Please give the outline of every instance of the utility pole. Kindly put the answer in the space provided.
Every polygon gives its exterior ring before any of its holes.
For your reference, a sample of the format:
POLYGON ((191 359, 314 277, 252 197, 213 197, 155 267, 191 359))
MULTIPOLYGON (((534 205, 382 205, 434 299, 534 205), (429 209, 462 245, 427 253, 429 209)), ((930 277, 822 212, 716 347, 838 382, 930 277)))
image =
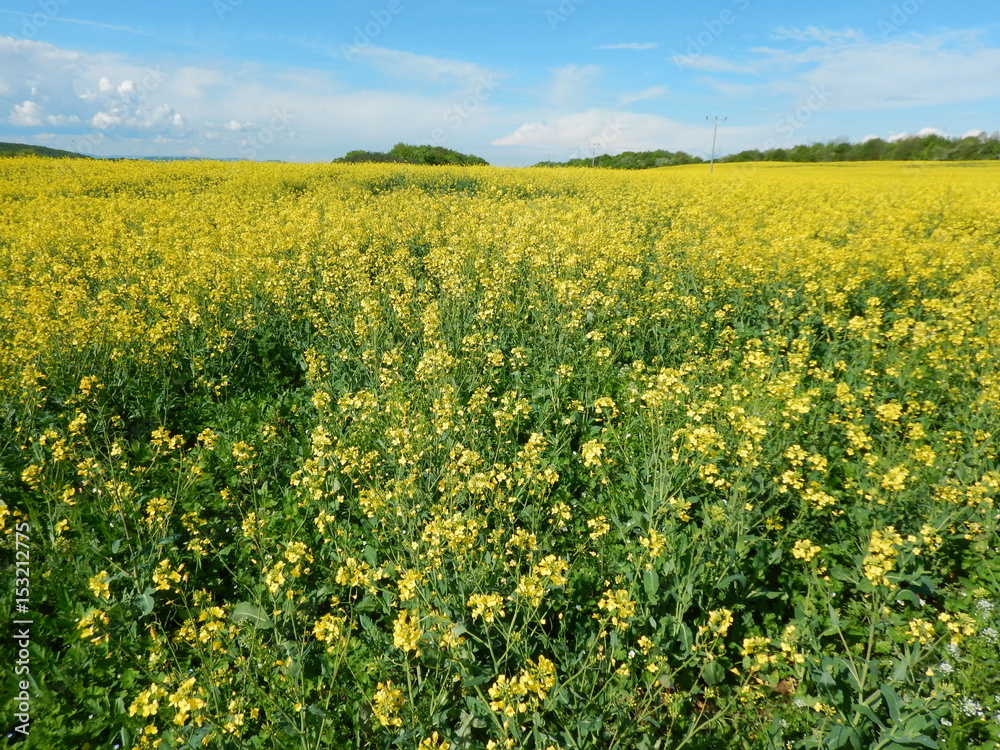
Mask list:
POLYGON ((716 148, 717 132, 719 122, 723 122, 727 120, 727 117, 707 117, 705 119, 714 123, 713 138, 712 151, 710 165, 710 173, 714 172, 714 160, 716 148))
POLYGON ((596 149, 602 145, 600 141, 595 141, 588 143, 588 146, 592 148, 592 167, 594 167, 596 163, 596 149))

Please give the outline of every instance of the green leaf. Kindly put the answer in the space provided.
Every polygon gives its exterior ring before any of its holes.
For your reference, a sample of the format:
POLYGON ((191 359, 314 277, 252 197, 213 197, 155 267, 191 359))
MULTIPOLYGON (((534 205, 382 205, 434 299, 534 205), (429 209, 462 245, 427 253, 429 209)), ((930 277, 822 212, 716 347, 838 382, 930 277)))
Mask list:
POLYGON ((733 583, 738 583, 745 586, 747 582, 745 576, 741 574, 732 574, 720 581, 715 587, 719 589, 726 589, 733 583))
POLYGON ((844 725, 837 725, 826 735, 825 742, 820 744, 831 749, 829 750, 836 750, 849 745, 857 750, 861 750, 862 746, 860 732, 855 728, 844 725))
POLYGON ((908 589, 899 589, 896 593, 896 601, 900 603, 909 602, 920 607, 920 599, 914 592, 908 589))
POLYGON ((841 626, 840 620, 838 612, 832 605, 828 604, 828 611, 830 618, 830 624, 832 629, 840 630, 841 626))
POLYGON ((899 699, 893 687, 887 684, 880 685, 880 691, 885 701, 889 714, 891 720, 896 724, 899 720, 899 699))
POLYGON ((885 729, 886 726, 877 714, 872 709, 872 708, 864 704, 854 703, 853 709, 867 718, 874 723, 881 729, 885 729))
POLYGON ((491 675, 486 672, 462 681, 463 687, 469 688, 489 682, 491 679, 491 675))
POLYGON ((927 717, 922 715, 912 715, 907 718, 903 727, 903 731, 906 735, 915 737, 920 734, 926 729, 936 723, 927 717))
POLYGON ((459 725, 455 733, 457 737, 465 739, 471 736, 472 725, 475 718, 475 715, 463 709, 460 715, 459 725))
POLYGON ((198 747, 202 741, 213 729, 211 726, 204 726, 194 731, 187 740, 187 743, 192 747, 198 747))
POLYGON ((155 606, 155 601, 151 594, 149 589, 135 597, 133 602, 140 611, 142 616, 149 615, 153 610, 155 606))
POLYGON ((275 626, 263 609, 249 602, 241 602, 236 604, 229 618, 236 623, 245 620, 249 620, 259 629, 268 629, 275 626))
POLYGON ((721 682, 725 677, 725 669, 720 662, 713 660, 704 666, 701 671, 702 678, 706 684, 712 686, 721 682))
POLYGON ((656 604, 658 600, 657 595, 659 587, 659 579, 658 575, 654 569, 647 569, 643 575, 643 585, 648 598, 652 604, 656 604))
POLYGON ((375 548, 367 544, 361 553, 364 558, 373 568, 377 568, 378 566, 377 552, 375 548))
POLYGON ((906 657, 897 661, 892 671, 891 680, 894 682, 903 682, 910 683, 909 677, 911 669, 911 664, 916 662, 916 658, 919 654, 920 649, 918 644, 915 649, 916 655, 915 657, 908 652, 906 657))
POLYGON ((685 624, 680 623, 678 627, 679 633, 678 633, 683 649, 684 653, 688 653, 693 642, 691 630, 685 624))

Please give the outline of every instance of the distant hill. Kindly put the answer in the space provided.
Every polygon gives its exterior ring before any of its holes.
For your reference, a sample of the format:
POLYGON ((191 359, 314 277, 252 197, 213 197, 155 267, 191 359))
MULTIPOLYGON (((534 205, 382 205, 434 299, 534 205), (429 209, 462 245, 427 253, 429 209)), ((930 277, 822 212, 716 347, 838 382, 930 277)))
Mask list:
POLYGON ((47 147, 24 144, 0 142, 0 158, 30 155, 54 158, 79 158, 86 159, 93 158, 82 154, 47 147))
POLYGON ((360 163, 364 162, 399 163, 431 165, 461 165, 465 166, 488 165, 485 160, 477 156, 465 154, 439 146, 419 145, 410 145, 398 142, 389 152, 375 152, 359 150, 350 151, 345 156, 332 160, 336 163, 360 163))

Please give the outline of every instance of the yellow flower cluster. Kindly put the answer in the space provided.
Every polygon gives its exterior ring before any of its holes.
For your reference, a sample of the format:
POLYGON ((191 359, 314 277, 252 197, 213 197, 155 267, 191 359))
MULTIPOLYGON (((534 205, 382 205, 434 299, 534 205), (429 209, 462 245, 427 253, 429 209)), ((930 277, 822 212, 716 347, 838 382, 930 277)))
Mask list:
POLYGON ((110 585, 107 571, 103 570, 89 579, 89 587, 94 596, 100 599, 106 599, 110 598, 110 585))
POLYGON ((418 658, 422 652, 419 643, 424 634, 421 625, 421 619, 418 613, 404 609, 399 612, 393 624, 393 643, 396 647, 405 652, 413 651, 418 658))
POLYGON ((698 632, 700 636, 710 632, 722 637, 726 636, 733 623, 733 614, 730 609, 709 610, 709 617, 707 625, 699 626, 698 632))
POLYGON ((498 616, 502 618, 505 614, 503 607, 504 600, 502 596, 495 594, 474 594, 469 597, 467 604, 472 611, 471 613, 473 617, 481 617, 486 623, 493 623, 498 616))
MULTIPOLYGON (((204 688, 197 685, 197 677, 190 677, 180 683, 176 690, 166 696, 169 705, 176 710, 173 720, 174 725, 182 726, 187 724, 191 714, 207 706, 205 698, 207 694, 204 688)), ((194 724, 199 727, 203 722, 203 716, 194 716, 194 724)))
POLYGON ((102 610, 96 609, 89 612, 80 619, 77 626, 80 631, 80 637, 96 645, 109 642, 109 635, 107 632, 101 633, 100 629, 109 625, 109 619, 106 613, 102 610))
POLYGON ((383 727, 389 728, 402 726, 402 720, 399 713, 405 701, 401 690, 394 685, 393 681, 389 680, 385 682, 379 682, 373 698, 373 712, 376 719, 383 727))
POLYGON ((168 696, 168 692, 156 683, 140 692, 130 705, 128 711, 131 716, 138 715, 145 717, 156 716, 158 712, 160 704, 160 700, 168 696))
POLYGON ((895 569, 898 549, 903 543, 903 539, 892 525, 884 529, 873 531, 868 546, 868 553, 863 562, 864 575, 874 586, 892 586, 886 576, 886 575, 895 569))
POLYGON ((618 630, 623 631, 627 630, 629 626, 629 620, 635 615, 636 603, 630 596, 628 592, 622 589, 609 590, 604 593, 598 604, 599 609, 608 613, 611 622, 618 630))
POLYGON ((607 447, 602 443, 596 440, 591 440, 586 442, 582 445, 580 450, 584 465, 588 467, 600 467, 602 464, 602 457, 607 447))
POLYGON ((344 617, 331 614, 327 614, 316 621, 313 628, 313 632, 317 640, 329 644, 327 650, 331 652, 341 643, 343 637, 346 620, 344 617))
POLYGON ((802 539, 796 541, 792 548, 792 555, 796 558, 808 562, 812 560, 822 549, 820 545, 814 544, 810 539, 802 539))
POLYGON ((537 661, 531 661, 515 676, 500 675, 489 689, 489 706, 491 710, 509 719, 537 708, 556 684, 556 669, 554 663, 544 656, 539 656, 537 661))
POLYGON ((169 558, 164 558, 158 564, 152 575, 152 580, 158 590, 170 591, 177 584, 187 580, 187 573, 183 571, 184 565, 183 563, 174 568, 169 558))

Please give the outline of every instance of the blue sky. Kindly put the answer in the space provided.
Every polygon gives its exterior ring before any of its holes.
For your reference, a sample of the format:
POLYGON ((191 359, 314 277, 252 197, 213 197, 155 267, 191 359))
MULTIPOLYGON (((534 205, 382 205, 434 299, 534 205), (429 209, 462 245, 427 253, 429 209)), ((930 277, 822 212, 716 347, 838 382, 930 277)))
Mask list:
POLYGON ((432 143, 479 155, 498 165, 528 165, 544 159, 661 148, 708 156, 713 142, 708 116, 728 118, 719 126, 718 153, 837 139, 889 138, 931 129, 952 136, 1000 130, 1000 14, 977 0, 906 0, 810 4, 780 0, 715 0, 711 2, 612 3, 605 0, 499 0, 461 3, 447 0, 389 0, 268 3, 263 0, 133 0, 3 0, 0 9, 0 140, 33 143, 103 155, 183 155, 324 162, 353 149, 388 150, 395 142, 432 143))

